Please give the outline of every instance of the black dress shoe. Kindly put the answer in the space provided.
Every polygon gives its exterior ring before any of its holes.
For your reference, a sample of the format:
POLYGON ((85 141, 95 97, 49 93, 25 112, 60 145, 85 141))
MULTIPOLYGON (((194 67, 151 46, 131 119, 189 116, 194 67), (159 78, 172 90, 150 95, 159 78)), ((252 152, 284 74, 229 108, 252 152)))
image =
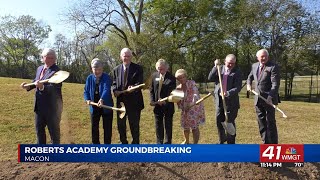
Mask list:
POLYGON ((224 139, 224 140, 217 143, 218 144, 225 144, 223 143, 227 142, 227 138, 224 139))

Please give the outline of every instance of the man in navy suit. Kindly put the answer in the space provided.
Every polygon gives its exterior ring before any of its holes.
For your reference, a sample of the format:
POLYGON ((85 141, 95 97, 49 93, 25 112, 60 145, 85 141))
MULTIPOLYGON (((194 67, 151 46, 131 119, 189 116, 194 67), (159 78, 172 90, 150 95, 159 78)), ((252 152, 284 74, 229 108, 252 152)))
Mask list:
MULTIPOLYGON (((241 89, 242 80, 241 73, 240 69, 236 65, 236 56, 232 54, 228 54, 225 59, 225 65, 221 66, 221 70, 220 71, 222 80, 222 84, 224 92, 227 109, 227 114, 229 122, 235 126, 235 120, 237 116, 240 106, 239 99, 239 93, 241 89)), ((225 118, 222 100, 219 80, 217 68, 218 60, 216 60, 214 66, 209 74, 208 79, 210 81, 215 81, 215 88, 214 92, 215 96, 216 112, 216 120, 218 130, 219 140, 219 144, 224 144, 225 141, 229 144, 235 144, 235 139, 236 135, 231 135, 225 132, 225 130, 222 124, 225 120, 225 118)))
POLYGON ((46 138, 45 127, 47 126, 48 128, 52 144, 60 144, 60 124, 62 109, 62 95, 61 91, 62 83, 57 84, 49 83, 40 83, 40 80, 48 79, 58 71, 60 70, 56 64, 56 54, 53 49, 45 48, 41 54, 44 65, 37 68, 36 76, 34 80, 35 84, 36 85, 24 87, 25 83, 24 81, 20 86, 28 91, 36 88, 34 112, 35 112, 35 124, 38 144, 46 144, 46 138))
MULTIPOLYGON (((247 82, 247 90, 251 92, 252 86, 252 81, 255 80, 255 91, 259 93, 262 96, 267 99, 267 101, 276 105, 278 104, 279 100, 278 92, 280 83, 280 78, 279 69, 277 65, 269 60, 269 55, 267 49, 260 49, 256 54, 257 58, 259 62, 254 63, 252 66, 251 71, 248 77, 247 82)), ((275 109, 257 96, 256 95, 254 101, 255 107, 259 128, 260 135, 264 144, 278 144, 278 136, 275 115, 275 109)))
POLYGON ((155 107, 154 108, 155 122, 156 130, 157 144, 172 144, 172 132, 174 108, 174 104, 171 102, 159 102, 158 100, 165 97, 169 96, 172 91, 176 88, 176 79, 168 70, 169 66, 164 59, 159 59, 156 64, 156 68, 158 72, 152 73, 152 83, 150 89, 150 105, 155 107), (164 140, 164 129, 166 135, 164 140))
POLYGON ((120 102, 124 103, 126 110, 126 115, 122 120, 120 117, 120 112, 117 113, 117 121, 118 129, 120 137, 121 144, 128 144, 126 132, 126 120, 128 116, 130 128, 133 140, 132 139, 132 144, 140 144, 140 132, 139 127, 141 111, 144 107, 143 97, 142 94, 141 89, 137 89, 126 93, 121 93, 121 91, 128 89, 132 87, 143 83, 143 68, 139 65, 131 62, 132 57, 132 53, 129 48, 125 48, 121 50, 120 56, 122 63, 113 69, 113 81, 112 90, 114 95, 117 99, 117 107, 120 107, 120 102))

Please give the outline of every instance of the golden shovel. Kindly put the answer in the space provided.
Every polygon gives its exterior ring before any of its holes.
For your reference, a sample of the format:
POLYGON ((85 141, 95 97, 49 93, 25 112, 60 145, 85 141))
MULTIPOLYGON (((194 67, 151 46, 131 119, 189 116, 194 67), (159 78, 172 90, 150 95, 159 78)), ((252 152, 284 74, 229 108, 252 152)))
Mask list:
MULTIPOLYGON (((121 102, 120 101, 121 108, 117 108, 109 106, 104 105, 100 105, 100 107, 107 109, 116 111, 120 111, 120 117, 121 119, 125 116, 126 112, 126 110, 124 104, 121 102)), ((98 107, 99 107, 98 104, 99 103, 91 102, 91 100, 89 103, 90 105, 94 105, 98 107)))
POLYGON ((184 92, 180 90, 176 90, 176 89, 172 91, 170 96, 164 98, 159 100, 159 102, 162 102, 168 100, 169 102, 173 102, 176 103, 183 99, 184 97, 184 92))
MULTIPOLYGON (((57 72, 53 74, 50 78, 43 80, 38 81, 41 83, 53 83, 57 84, 62 82, 69 77, 70 73, 66 71, 57 71, 57 72)), ((27 83, 29 84, 24 84, 24 87, 31 86, 31 85, 35 85, 35 83, 27 83)))
POLYGON ((221 122, 225 130, 231 135, 235 135, 236 131, 234 125, 228 121, 227 111, 227 107, 226 105, 224 93, 222 83, 222 81, 220 69, 220 64, 217 64, 218 75, 219 79, 220 89, 223 105, 224 113, 225 117, 225 121, 223 122, 221 122))

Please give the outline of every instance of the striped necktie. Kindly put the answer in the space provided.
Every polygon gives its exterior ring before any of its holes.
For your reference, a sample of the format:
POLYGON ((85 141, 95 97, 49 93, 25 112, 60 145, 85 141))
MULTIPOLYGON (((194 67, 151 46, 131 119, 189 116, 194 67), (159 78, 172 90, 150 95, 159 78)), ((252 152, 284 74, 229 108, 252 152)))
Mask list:
POLYGON ((48 69, 44 67, 40 75, 40 79, 39 77, 40 81, 44 76, 47 70, 48 69))

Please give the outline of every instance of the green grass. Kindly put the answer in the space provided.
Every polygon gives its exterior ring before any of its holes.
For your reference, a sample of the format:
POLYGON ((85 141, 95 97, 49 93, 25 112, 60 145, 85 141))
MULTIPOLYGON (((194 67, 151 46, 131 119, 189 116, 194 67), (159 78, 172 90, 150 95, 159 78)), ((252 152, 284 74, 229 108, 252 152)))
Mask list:
MULTIPOLYGON (((0 89, 0 98, 2 102, 0 105, 0 158, 3 160, 17 158, 17 144, 32 144, 36 142, 33 107, 34 99, 34 91, 26 92, 19 87, 20 83, 24 81, 29 82, 30 80, 7 78, 0 77, 0 82, 2 86, 0 89)), ((284 101, 278 106, 288 115, 288 119, 282 119, 280 113, 276 114, 279 136, 279 142, 284 144, 293 143, 320 143, 320 131, 319 120, 320 104, 284 101)), ((83 84, 78 84, 64 83, 63 88, 64 110, 61 123, 62 143, 68 143, 73 142, 79 144, 91 144, 89 109, 83 100, 83 84)), ((236 120, 237 126, 237 134, 236 143, 241 144, 257 144, 261 143, 258 127, 255 115, 252 96, 248 99, 244 97, 244 90, 240 97, 241 108, 236 120)), ((140 125, 141 133, 141 143, 152 144, 156 142, 154 121, 153 108, 148 105, 149 99, 148 90, 143 91, 145 104, 145 108, 142 112, 140 125)), ((206 124, 200 127, 201 134, 199 143, 206 144, 215 144, 218 140, 215 119, 215 110, 213 98, 212 97, 205 101, 206 120, 206 124)), ((182 130, 180 126, 180 112, 177 108, 174 116, 173 139, 173 143, 180 144, 183 140, 182 130)), ((119 137, 116 125, 116 119, 114 113, 113 132, 112 143, 119 143, 119 137)), ((129 141, 131 141, 129 129, 127 127, 129 141)), ((103 142, 101 134, 101 142, 103 142)))

